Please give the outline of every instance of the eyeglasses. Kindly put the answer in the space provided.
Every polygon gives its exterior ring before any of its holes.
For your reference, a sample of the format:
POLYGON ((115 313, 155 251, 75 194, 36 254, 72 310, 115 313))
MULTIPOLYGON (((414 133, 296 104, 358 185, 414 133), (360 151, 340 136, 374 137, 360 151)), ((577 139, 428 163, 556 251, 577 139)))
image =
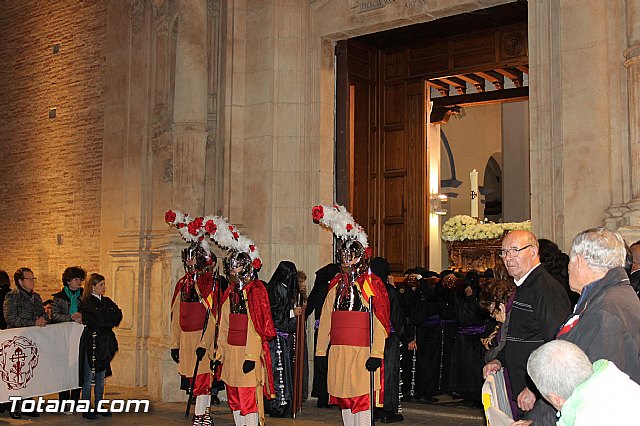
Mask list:
POLYGON ((521 251, 531 247, 531 243, 521 248, 514 248, 504 249, 500 250, 499 255, 501 258, 512 257, 517 257, 521 251))
POLYGON ((21 279, 24 280, 30 280, 35 282, 38 279, 34 277, 33 278, 29 277, 25 277, 21 279))

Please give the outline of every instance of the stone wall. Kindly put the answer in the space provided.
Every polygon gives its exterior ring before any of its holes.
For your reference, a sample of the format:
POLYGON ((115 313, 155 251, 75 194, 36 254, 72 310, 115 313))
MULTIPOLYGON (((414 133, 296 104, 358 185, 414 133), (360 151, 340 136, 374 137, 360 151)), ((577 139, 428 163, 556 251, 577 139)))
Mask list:
POLYGON ((105 5, 103 1, 57 2, 30 0, 4 2, 0 24, 0 76, 4 86, 0 96, 0 234, 1 247, 0 268, 8 271, 11 277, 18 267, 30 266, 38 279, 36 288, 45 298, 60 287, 60 276, 66 266, 81 265, 89 271, 97 271, 99 265, 103 114, 105 55, 105 5), (56 108, 56 118, 49 118, 51 108, 56 108), (59 51, 55 54, 54 45, 59 45, 59 51))

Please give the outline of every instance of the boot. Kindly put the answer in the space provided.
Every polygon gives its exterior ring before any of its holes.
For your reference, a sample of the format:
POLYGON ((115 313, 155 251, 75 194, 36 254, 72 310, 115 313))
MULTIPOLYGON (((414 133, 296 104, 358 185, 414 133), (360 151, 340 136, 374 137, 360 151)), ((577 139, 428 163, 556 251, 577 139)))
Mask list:
POLYGON ((193 426, 204 426, 204 414, 200 414, 202 415, 195 415, 194 418, 193 426))

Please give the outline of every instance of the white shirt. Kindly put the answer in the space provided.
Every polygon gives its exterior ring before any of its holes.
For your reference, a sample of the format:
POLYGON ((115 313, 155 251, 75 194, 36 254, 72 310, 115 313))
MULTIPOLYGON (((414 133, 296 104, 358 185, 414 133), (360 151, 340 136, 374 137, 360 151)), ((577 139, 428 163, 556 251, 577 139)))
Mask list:
POLYGON ((539 266, 540 266, 540 263, 539 263, 532 268, 519 280, 514 280, 517 287, 521 286, 529 275, 530 275, 531 272, 539 266))

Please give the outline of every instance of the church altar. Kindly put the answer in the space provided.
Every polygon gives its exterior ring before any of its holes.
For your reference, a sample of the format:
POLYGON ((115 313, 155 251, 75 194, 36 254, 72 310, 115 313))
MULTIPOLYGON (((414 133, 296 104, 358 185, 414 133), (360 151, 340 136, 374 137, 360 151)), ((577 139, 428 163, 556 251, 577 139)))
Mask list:
POLYGON ((473 270, 483 272, 488 269, 505 268, 500 255, 502 237, 510 231, 518 229, 531 230, 531 221, 502 223, 484 222, 472 217, 464 215, 459 215, 451 218, 444 223, 442 229, 442 239, 446 241, 450 265, 450 269, 463 273, 473 270))

